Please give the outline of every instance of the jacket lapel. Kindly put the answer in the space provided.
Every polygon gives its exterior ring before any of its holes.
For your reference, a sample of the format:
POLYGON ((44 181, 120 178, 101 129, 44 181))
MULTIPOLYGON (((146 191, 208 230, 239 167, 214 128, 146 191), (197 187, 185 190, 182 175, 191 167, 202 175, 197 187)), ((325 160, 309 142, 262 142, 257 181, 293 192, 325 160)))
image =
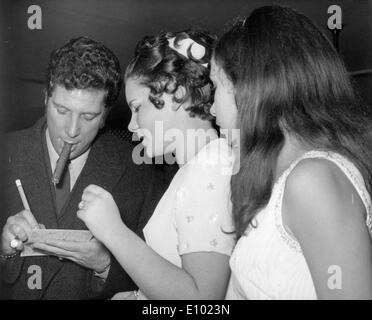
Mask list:
MULTIPOLYGON (((38 222, 43 224, 49 229, 58 228, 53 189, 48 170, 50 170, 49 156, 43 139, 45 139, 45 134, 46 122, 44 116, 33 127, 27 140, 24 141, 24 154, 20 154, 17 159, 11 159, 16 162, 17 176, 21 181, 32 212, 38 222)), ((39 299, 40 299, 47 285, 50 278, 47 271, 50 267, 50 264, 55 264, 55 260, 60 263, 54 269, 56 272, 62 266, 58 259, 54 257, 46 257, 40 260, 40 265, 43 269, 43 274, 46 278, 43 281, 43 289, 36 293, 39 299)))
POLYGON ((45 139, 45 119, 43 118, 36 123, 28 142, 25 148, 26 152, 20 160, 19 163, 23 167, 22 183, 29 201, 33 215, 35 216, 36 220, 41 222, 48 228, 58 228, 57 224, 53 185, 50 180, 48 172, 50 166, 48 153, 44 146, 43 139, 45 139), (42 208, 42 210, 32 210, 32 204, 35 203, 35 207, 42 208))

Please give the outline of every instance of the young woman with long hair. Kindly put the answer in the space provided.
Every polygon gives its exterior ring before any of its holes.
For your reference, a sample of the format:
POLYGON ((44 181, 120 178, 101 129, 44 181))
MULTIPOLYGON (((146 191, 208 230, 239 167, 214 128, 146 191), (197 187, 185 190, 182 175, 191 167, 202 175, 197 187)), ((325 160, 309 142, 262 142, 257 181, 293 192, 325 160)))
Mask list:
POLYGON ((291 9, 279 6, 267 6, 254 10, 247 19, 238 22, 218 40, 212 59, 211 78, 216 86, 215 101, 211 109, 221 128, 240 128, 240 171, 231 178, 233 213, 236 235, 239 240, 230 261, 232 276, 227 295, 227 299, 313 299, 372 298, 372 211, 371 207, 372 177, 371 108, 361 103, 357 97, 344 64, 330 42, 309 18, 291 9))

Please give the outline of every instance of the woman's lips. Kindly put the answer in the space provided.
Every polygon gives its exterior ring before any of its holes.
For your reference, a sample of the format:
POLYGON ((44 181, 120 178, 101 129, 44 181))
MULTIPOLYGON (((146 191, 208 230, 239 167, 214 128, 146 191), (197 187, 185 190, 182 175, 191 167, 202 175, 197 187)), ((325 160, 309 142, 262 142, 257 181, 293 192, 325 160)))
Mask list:
POLYGON ((135 131, 132 135, 132 140, 135 141, 139 141, 140 140, 139 136, 135 131))
POLYGON ((132 136, 132 141, 138 141, 142 143, 145 137, 143 135, 139 134, 136 132, 134 132, 132 136))

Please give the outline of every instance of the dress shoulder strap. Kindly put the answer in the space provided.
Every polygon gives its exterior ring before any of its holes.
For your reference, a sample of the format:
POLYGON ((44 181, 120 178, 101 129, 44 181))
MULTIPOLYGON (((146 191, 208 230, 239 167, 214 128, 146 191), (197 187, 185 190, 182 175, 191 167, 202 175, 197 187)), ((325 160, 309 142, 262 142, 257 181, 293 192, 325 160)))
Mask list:
POLYGON ((277 181, 274 188, 273 193, 275 192, 275 205, 274 209, 275 221, 276 226, 283 240, 292 248, 296 251, 301 252, 301 250, 298 242, 292 234, 283 227, 281 210, 284 191, 287 178, 298 163, 305 159, 314 158, 322 158, 331 161, 337 165, 351 182, 361 199, 366 209, 367 216, 366 217, 366 224, 369 230, 370 235, 372 238, 372 209, 371 198, 367 190, 363 177, 360 172, 352 162, 343 156, 335 152, 315 150, 307 152, 293 162, 291 164, 282 174, 277 181))

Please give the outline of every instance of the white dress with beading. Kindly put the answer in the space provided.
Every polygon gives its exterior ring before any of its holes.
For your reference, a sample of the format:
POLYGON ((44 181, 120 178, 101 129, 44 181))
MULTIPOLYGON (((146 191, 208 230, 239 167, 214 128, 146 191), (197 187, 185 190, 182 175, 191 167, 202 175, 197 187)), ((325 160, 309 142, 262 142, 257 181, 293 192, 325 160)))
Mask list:
POLYGON ((346 158, 336 153, 312 150, 293 162, 290 166, 279 178, 273 188, 271 197, 266 207, 259 212, 255 218, 257 228, 248 227, 247 233, 239 239, 230 260, 230 265, 232 272, 226 299, 317 299, 316 293, 310 272, 299 244, 293 235, 289 234, 283 224, 281 211, 283 195, 287 178, 293 169, 301 160, 311 158, 321 158, 331 161, 337 165, 349 179, 358 193, 365 206, 367 214, 366 224, 372 236, 372 220, 371 199, 359 170, 346 158))

